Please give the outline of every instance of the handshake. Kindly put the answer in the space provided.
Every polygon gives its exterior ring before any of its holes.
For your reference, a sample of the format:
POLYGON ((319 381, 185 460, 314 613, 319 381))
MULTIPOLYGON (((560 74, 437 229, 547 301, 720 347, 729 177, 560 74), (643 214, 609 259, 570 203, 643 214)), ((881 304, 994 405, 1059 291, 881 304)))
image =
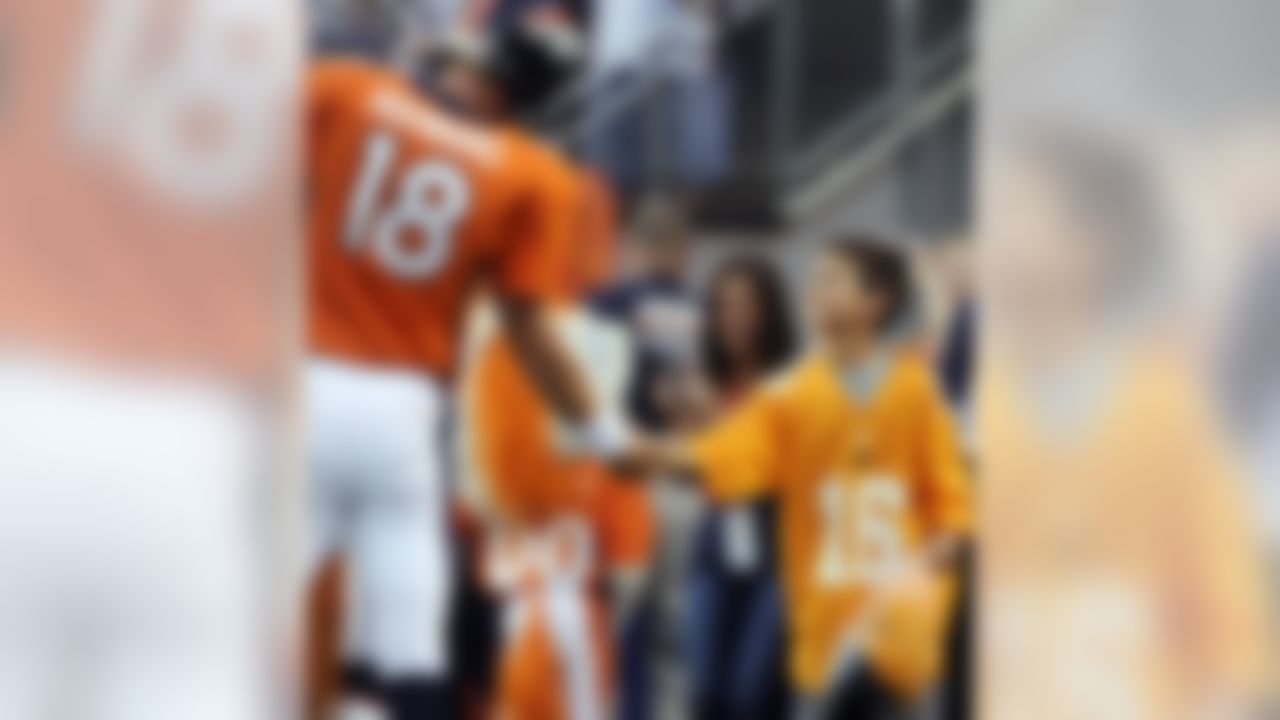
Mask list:
POLYGON ((558 445, 563 456, 595 459, 605 464, 621 476, 630 479, 643 479, 658 473, 685 472, 692 464, 686 449, 687 443, 682 434, 660 435, 639 430, 629 425, 615 413, 606 413, 596 417, 593 421, 576 427, 568 427, 563 430, 558 445))
POLYGON ((619 405, 612 406, 599 413, 589 422, 573 427, 564 427, 560 447, 565 455, 590 457, 602 461, 624 477, 641 478, 658 473, 684 473, 691 469, 692 463, 688 449, 688 438, 694 432, 710 424, 716 416, 718 410, 713 391, 702 376, 691 370, 668 374, 655 384, 655 403, 669 420, 672 430, 665 433, 646 432, 634 427, 624 419, 619 405))

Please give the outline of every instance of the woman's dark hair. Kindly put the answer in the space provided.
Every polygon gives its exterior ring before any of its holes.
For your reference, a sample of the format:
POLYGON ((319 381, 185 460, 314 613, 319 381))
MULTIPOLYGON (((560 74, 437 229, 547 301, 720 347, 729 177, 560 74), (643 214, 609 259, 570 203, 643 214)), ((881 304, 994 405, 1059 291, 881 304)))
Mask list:
POLYGON ((914 302, 914 292, 909 263, 903 251, 896 245, 886 239, 868 235, 851 235, 838 238, 829 244, 829 251, 850 265, 870 290, 885 299, 884 313, 878 322, 880 332, 887 333, 897 329, 907 322, 914 302))
POLYGON ((761 258, 750 256, 737 256, 724 261, 715 271, 704 295, 701 336, 701 350, 704 367, 717 389, 724 390, 734 379, 734 360, 720 335, 718 319, 722 314, 723 288, 730 282, 740 279, 749 283, 758 303, 759 319, 752 348, 755 371, 764 374, 772 372, 790 360, 796 349, 796 343, 792 316, 783 281, 773 267, 761 258))

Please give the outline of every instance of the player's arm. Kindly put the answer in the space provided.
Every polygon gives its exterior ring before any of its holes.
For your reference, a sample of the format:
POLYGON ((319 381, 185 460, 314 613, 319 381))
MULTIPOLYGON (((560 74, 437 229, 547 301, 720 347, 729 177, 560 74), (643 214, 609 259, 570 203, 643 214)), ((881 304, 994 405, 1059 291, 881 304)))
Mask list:
POLYGON ((510 295, 499 299, 499 309, 504 330, 524 368, 544 398, 561 419, 581 427, 592 422, 597 416, 594 400, 580 368, 556 332, 552 308, 548 302, 510 295))
POLYGON ((501 323, 513 349, 529 377, 551 409, 571 429, 570 452, 609 457, 621 451, 626 435, 623 419, 602 398, 595 398, 581 358, 576 357, 557 327, 557 311, 573 293, 572 270, 580 238, 579 207, 572 171, 548 156, 536 153, 525 158, 524 189, 507 234, 507 241, 496 260, 493 277, 501 323))

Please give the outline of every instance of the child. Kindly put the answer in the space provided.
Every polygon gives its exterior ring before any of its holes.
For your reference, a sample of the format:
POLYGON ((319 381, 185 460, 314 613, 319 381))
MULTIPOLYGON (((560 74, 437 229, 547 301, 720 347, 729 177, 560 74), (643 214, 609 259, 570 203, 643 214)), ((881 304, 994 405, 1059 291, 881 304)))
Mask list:
POLYGON ((740 502, 773 495, 780 512, 779 546, 790 635, 789 668, 801 716, 868 717, 909 709, 937 679, 950 603, 950 569, 970 529, 969 490, 957 441, 946 407, 926 364, 912 353, 895 347, 894 336, 904 320, 910 300, 909 271, 903 256, 881 242, 861 238, 836 241, 819 258, 809 283, 808 303, 818 341, 803 359, 751 395, 729 415, 690 437, 638 440, 629 459, 634 470, 666 470, 697 478, 717 502, 740 502))

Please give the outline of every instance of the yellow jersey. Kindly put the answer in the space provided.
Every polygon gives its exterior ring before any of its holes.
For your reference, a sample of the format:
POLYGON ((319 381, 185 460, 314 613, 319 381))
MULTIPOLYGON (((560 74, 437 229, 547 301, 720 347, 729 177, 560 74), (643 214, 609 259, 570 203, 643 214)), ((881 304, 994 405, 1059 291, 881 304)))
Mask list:
POLYGON ((1072 383, 1067 413, 1057 411, 1064 403, 1043 403, 1044 388, 1060 387, 1070 381, 1063 377, 1027 379, 1030 373, 994 356, 985 369, 979 419, 985 453, 983 471, 979 647, 981 716, 995 719, 1122 718, 1129 720, 1205 717, 1206 703, 1258 697, 1266 683, 1268 634, 1263 569, 1251 531, 1252 520, 1229 448, 1222 442, 1204 398, 1198 397, 1195 374, 1171 353, 1132 351, 1111 359, 1087 384, 1072 383))
MULTIPOLYGON (((905 353, 883 357, 883 373, 874 389, 858 400, 847 390, 839 368, 821 354, 811 355, 759 390, 727 418, 693 441, 694 462, 709 493, 719 501, 736 502, 767 494, 776 495, 780 509, 780 552, 790 635, 789 664, 792 679, 803 692, 819 691, 826 686, 845 637, 868 611, 868 601, 878 584, 939 533, 968 533, 971 526, 970 490, 957 438, 948 411, 929 369, 917 358, 905 353)), ((946 612, 939 608, 928 621, 935 651, 917 660, 928 674, 936 674, 941 658, 946 612)))

